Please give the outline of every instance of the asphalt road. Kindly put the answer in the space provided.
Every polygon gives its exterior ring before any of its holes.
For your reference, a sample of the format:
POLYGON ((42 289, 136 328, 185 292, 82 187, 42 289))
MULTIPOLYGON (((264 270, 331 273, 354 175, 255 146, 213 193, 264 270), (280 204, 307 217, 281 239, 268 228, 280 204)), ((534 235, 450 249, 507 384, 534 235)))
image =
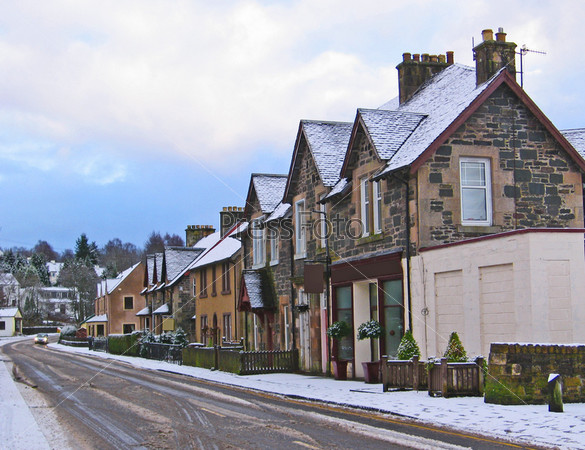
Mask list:
POLYGON ((170 449, 206 449, 341 448, 347 449, 436 448, 466 448, 489 449, 522 447, 414 424, 395 418, 362 411, 297 401, 247 390, 215 384, 176 374, 139 369, 123 363, 58 351, 34 344, 30 340, 4 346, 2 350, 13 362, 22 376, 42 395, 52 414, 56 414, 64 441, 58 447, 113 449, 145 448, 170 449))

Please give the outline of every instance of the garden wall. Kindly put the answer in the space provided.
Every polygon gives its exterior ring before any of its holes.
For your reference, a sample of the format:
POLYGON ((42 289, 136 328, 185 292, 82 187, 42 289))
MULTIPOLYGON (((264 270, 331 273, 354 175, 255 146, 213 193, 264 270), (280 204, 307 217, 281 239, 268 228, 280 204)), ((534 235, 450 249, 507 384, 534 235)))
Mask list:
POLYGON ((578 402, 585 402, 585 344, 573 344, 569 345, 555 344, 528 344, 492 343, 491 346, 485 392, 485 402, 500 404, 544 404, 548 402, 548 390, 547 385, 549 374, 556 373, 562 375, 563 393, 563 401, 567 403, 578 402))

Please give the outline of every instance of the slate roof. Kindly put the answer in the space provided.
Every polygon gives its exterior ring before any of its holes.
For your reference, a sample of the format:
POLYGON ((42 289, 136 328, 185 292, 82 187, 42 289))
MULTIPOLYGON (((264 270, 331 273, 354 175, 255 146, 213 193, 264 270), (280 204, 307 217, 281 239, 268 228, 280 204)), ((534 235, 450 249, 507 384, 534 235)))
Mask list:
POLYGON ((424 114, 398 111, 363 109, 358 109, 358 116, 362 121, 364 126, 381 160, 388 160, 392 158, 421 122, 428 115, 424 114))
POLYGON ((147 306, 141 310, 137 313, 136 312, 136 316, 147 316, 151 315, 151 310, 150 306, 147 306))
POLYGON ((268 309, 273 307, 273 300, 270 294, 271 290, 269 284, 270 282, 263 270, 245 270, 241 272, 250 301, 250 305, 251 309, 268 309))
POLYGON ((569 142, 585 160, 585 128, 579 128, 581 129, 561 130, 561 132, 569 142))
MULTIPOLYGON (((411 113, 425 116, 418 125, 398 149, 382 173, 386 173, 409 165, 415 161, 453 122, 490 84, 502 71, 497 72, 491 79, 476 87, 476 76, 474 68, 458 64, 454 64, 446 68, 424 83, 419 89, 409 100, 398 107, 396 112, 411 113)), ((383 107, 396 104, 393 101, 383 107)))
POLYGON ((171 284, 177 277, 183 273, 184 269, 196 259, 204 250, 204 248, 188 247, 165 247, 165 259, 167 274, 167 278, 171 284))
POLYGON ((348 122, 334 122, 302 120, 301 127, 303 131, 310 151, 324 186, 331 187, 337 183, 342 165, 345 152, 349 143, 353 124, 348 122))
POLYGON ((86 321, 85 323, 104 322, 108 322, 108 319, 107 314, 102 314, 104 315, 100 315, 94 316, 87 320, 86 321))
POLYGON ((266 222, 278 220, 285 218, 290 217, 292 212, 292 206, 288 203, 280 203, 270 215, 266 218, 266 222))
POLYGON ((152 314, 169 314, 170 312, 170 308, 168 303, 165 303, 155 310, 152 314))
POLYGON ((282 200, 287 180, 287 175, 269 174, 252 174, 252 181, 260 206, 262 213, 267 214, 271 214, 281 201, 282 200))

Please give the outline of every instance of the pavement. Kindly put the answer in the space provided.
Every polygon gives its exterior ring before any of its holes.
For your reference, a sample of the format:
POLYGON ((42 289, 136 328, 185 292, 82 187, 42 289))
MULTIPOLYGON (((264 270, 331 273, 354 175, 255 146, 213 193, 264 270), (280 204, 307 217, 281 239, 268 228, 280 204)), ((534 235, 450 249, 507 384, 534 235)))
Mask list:
MULTIPOLYGON (((531 405, 509 406, 487 404, 479 397, 439 398, 429 396, 427 392, 382 392, 382 384, 366 384, 362 381, 352 380, 342 381, 320 376, 293 374, 277 374, 241 376, 229 373, 138 358, 114 355, 55 344, 48 344, 53 349, 126 362, 140 368, 178 373, 197 378, 298 399, 305 399, 329 404, 371 410, 391 417, 404 418, 417 422, 502 440, 559 449, 585 449, 585 403, 564 404, 564 413, 550 413, 547 405, 531 405)), ((1 423, 0 442, 10 438, 14 443, 21 439, 28 444, 30 439, 34 439, 35 446, 26 445, 30 448, 48 448, 41 440, 42 433, 15 386, 5 364, 0 364, 0 385, 3 393, 0 405, 0 417, 1 423), (11 419, 7 425, 5 418, 11 419)))

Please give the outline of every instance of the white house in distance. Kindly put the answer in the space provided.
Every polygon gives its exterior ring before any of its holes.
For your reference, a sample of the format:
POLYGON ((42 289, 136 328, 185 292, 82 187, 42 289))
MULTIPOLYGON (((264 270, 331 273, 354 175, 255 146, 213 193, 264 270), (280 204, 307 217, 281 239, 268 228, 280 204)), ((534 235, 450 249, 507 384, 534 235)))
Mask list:
POLYGON ((22 333, 22 315, 18 307, 11 308, 0 308, 0 336, 5 337, 14 336, 18 335, 22 333))

